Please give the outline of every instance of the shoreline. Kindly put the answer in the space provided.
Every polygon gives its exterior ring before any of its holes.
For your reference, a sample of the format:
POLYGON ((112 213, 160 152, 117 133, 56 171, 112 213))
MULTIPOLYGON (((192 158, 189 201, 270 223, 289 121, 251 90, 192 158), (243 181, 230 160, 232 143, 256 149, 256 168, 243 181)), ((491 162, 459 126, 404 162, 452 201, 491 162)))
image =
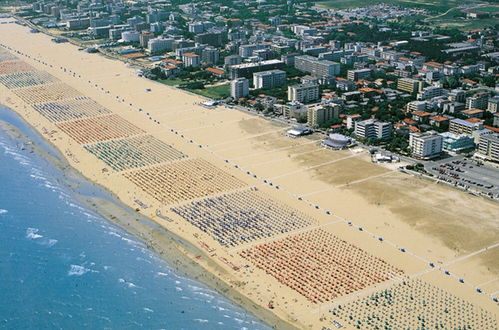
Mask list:
MULTIPOLYGON (((195 261, 195 256, 209 257, 206 253, 164 228, 160 228, 158 224, 138 213, 129 206, 120 201, 116 195, 108 189, 89 179, 67 162, 56 145, 42 136, 16 112, 7 106, 0 104, 5 109, 24 123, 29 129, 58 153, 58 155, 52 155, 34 142, 19 128, 10 123, 0 119, 0 128, 16 139, 25 138, 32 142, 31 146, 36 153, 55 167, 64 172, 67 177, 57 180, 68 187, 73 193, 75 198, 110 222, 117 225, 146 244, 147 248, 155 253, 177 271, 186 276, 202 283, 213 289, 237 305, 254 315, 267 325, 276 329, 299 329, 276 317, 234 290, 228 285, 220 280, 195 261), (72 182, 73 179, 77 185, 81 181, 98 189, 109 195, 109 200, 90 196, 79 193, 72 182)), ((214 262, 213 267, 218 267, 214 262)))

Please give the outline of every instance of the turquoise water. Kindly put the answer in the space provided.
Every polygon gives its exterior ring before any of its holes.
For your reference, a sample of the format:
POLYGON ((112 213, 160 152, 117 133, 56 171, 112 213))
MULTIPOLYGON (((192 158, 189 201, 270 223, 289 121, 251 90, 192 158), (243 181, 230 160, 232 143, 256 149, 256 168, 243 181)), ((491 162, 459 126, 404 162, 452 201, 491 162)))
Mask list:
MULTIPOLYGON (((14 140, 0 128, 0 328, 15 329, 102 329, 270 329, 256 318, 201 283, 181 275, 136 238, 92 211, 77 199, 74 191, 67 186, 63 173, 22 141, 14 140)), ((0 119, 13 124, 38 145, 56 157, 57 153, 8 110, 0 107, 0 119)), ((101 190, 83 181, 78 193, 110 198, 101 190)))

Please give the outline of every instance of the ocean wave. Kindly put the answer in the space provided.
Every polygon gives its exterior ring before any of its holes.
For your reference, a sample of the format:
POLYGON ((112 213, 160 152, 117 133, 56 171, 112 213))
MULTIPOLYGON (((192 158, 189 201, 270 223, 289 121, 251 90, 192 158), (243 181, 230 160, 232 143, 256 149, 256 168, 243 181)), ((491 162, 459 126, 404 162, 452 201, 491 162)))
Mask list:
POLYGON ((8 210, 4 209, 0 209, 0 215, 8 213, 8 210))
POLYGON ((37 234, 39 230, 40 229, 34 228, 28 228, 26 231, 26 238, 31 239, 36 239, 44 237, 42 236, 44 235, 37 234))
POLYGON ((194 321, 201 323, 207 323, 210 321, 206 319, 194 319, 194 321))
POLYGON ((169 275, 166 273, 161 272, 157 272, 157 275, 160 276, 165 276, 165 277, 169 275))
POLYGON ((41 244, 48 246, 49 247, 55 246, 53 245, 57 244, 58 240, 54 239, 49 239, 45 241, 41 244))
POLYGON ((91 270, 80 265, 70 265, 70 270, 68 271, 68 275, 71 276, 79 276, 83 275, 91 270))
POLYGON ((107 233, 112 236, 114 236, 119 238, 123 237, 117 233, 113 231, 108 231, 107 233))
POLYGON ((118 281, 120 283, 126 284, 129 288, 137 288, 138 286, 133 283, 121 278, 119 278, 118 281))
POLYGON ((146 313, 147 312, 153 313, 155 311, 151 309, 146 307, 143 307, 143 309, 146 313))

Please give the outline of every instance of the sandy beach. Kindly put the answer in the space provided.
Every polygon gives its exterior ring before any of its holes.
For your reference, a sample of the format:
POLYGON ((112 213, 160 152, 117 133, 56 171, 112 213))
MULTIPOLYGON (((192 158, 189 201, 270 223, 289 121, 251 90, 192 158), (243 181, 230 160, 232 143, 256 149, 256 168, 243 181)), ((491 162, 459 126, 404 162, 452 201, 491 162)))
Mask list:
POLYGON ((14 110, 64 154, 69 164, 87 178, 108 189, 126 204, 164 229, 149 232, 140 226, 122 225, 160 251, 169 247, 162 236, 168 233, 178 242, 175 250, 209 274, 209 284, 277 328, 333 328, 337 323, 347 328, 367 327, 388 321, 394 329, 401 325, 420 326, 441 323, 444 328, 466 324, 479 329, 495 329, 498 325, 498 303, 493 301, 499 290, 499 204, 399 172, 396 168, 372 164, 367 151, 358 149, 339 151, 323 150, 317 137, 292 139, 283 136, 287 127, 249 114, 225 108, 208 109, 200 105, 203 98, 136 76, 134 70, 119 61, 79 51, 74 45, 52 43, 48 35, 30 33, 29 28, 12 23, 13 19, 0 19, 0 34, 0 103, 14 110))

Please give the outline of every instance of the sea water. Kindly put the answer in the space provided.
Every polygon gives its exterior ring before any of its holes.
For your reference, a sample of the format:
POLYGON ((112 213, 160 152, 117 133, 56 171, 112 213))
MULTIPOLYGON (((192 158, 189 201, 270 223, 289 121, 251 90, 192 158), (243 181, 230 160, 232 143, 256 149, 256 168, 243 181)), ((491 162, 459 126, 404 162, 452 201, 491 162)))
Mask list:
MULTIPOLYGON (((13 329, 103 329, 270 329, 255 317, 206 286, 180 274, 169 264, 161 259, 138 239, 93 211, 75 197, 76 192, 61 180, 64 173, 23 141, 13 138, 0 128, 0 328, 13 329)), ((13 125, 38 146, 56 158, 61 156, 10 111, 0 107, 0 119, 13 125)), ((87 188, 83 183, 79 194, 86 189, 88 194, 93 189, 89 182, 87 188)))

